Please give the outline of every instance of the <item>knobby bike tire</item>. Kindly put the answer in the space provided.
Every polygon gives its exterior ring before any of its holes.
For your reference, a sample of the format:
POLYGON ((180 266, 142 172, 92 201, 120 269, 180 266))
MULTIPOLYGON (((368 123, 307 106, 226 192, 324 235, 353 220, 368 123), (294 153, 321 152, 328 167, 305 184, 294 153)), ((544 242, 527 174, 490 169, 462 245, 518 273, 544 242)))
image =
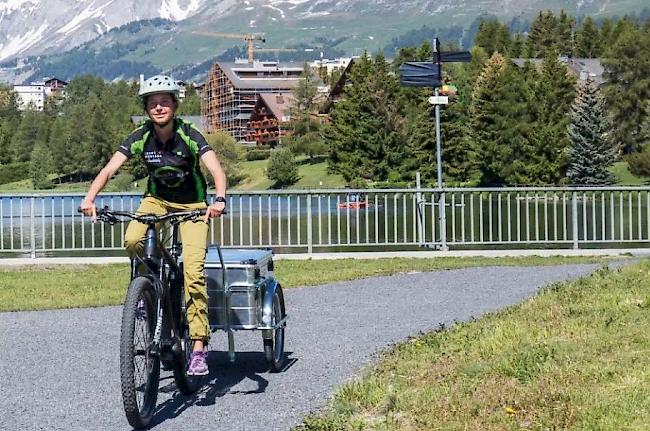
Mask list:
MULTIPOLYGON (((270 339, 264 338, 264 353, 270 372, 280 372, 284 365, 285 360, 284 349, 285 324, 276 329, 271 331, 271 335, 270 339)), ((271 324, 274 325, 285 317, 285 309, 282 291, 279 284, 274 294, 273 301, 271 324)))
POLYGON ((157 400, 160 372, 160 356, 149 355, 149 347, 154 334, 156 323, 156 296, 151 281, 144 277, 137 277, 131 283, 128 289, 123 309, 120 344, 120 368, 121 386, 124 409, 129 424, 135 428, 146 428, 151 421, 157 400))
POLYGON ((189 326, 187 318, 184 289, 182 284, 176 291, 180 297, 176 299, 176 303, 180 304, 177 317, 178 328, 180 328, 178 336, 181 344, 181 350, 177 358, 173 371, 174 380, 179 391, 185 395, 189 395, 197 391, 201 385, 201 377, 194 377, 187 374, 191 354, 193 346, 189 333, 189 326))

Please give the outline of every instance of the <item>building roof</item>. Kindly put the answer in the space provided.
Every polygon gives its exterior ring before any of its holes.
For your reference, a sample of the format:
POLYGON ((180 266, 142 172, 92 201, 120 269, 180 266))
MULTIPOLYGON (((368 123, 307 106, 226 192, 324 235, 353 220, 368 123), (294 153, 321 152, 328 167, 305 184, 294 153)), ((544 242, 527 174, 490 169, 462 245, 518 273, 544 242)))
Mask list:
MULTIPOLYGON (((604 84, 605 80, 603 76, 604 72, 604 68, 599 58, 572 58, 564 56, 559 57, 559 61, 564 64, 577 76, 579 80, 584 81, 588 78, 590 78, 598 85, 604 84)), ((516 58, 511 60, 519 67, 523 67, 526 61, 529 61, 536 66, 540 66, 544 59, 536 59, 516 58)))
POLYGON ((265 105, 269 113, 270 113, 281 122, 286 121, 286 119, 290 117, 290 110, 295 104, 295 97, 290 93, 266 93, 258 95, 258 103, 255 108, 260 107, 262 104, 265 105))
POLYGON ((248 89, 270 89, 275 90, 295 88, 300 80, 303 67, 295 63, 288 63, 282 64, 275 62, 256 62, 255 63, 221 62, 217 63, 232 83, 235 88, 248 89))

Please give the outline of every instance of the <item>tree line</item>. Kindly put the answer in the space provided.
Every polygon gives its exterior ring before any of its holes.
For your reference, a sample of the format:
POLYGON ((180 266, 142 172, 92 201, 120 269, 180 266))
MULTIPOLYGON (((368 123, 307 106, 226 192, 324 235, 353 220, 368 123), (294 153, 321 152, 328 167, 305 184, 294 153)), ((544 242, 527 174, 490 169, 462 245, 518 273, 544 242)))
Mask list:
MULTIPOLYGON (((650 20, 636 21, 628 18, 601 21, 598 25, 588 17, 579 24, 564 12, 542 11, 533 21, 527 34, 510 31, 507 25, 496 20, 483 21, 479 24, 470 64, 444 64, 445 79, 458 86, 458 97, 442 109, 442 159, 445 184, 450 185, 502 186, 507 185, 610 184, 614 179, 607 169, 616 159, 632 153, 643 154, 647 142, 650 107, 650 20), (579 83, 559 56, 600 57, 604 68, 604 83, 599 86, 591 79, 579 83), (524 56, 530 59, 517 66, 511 59, 524 56)), ((431 90, 404 88, 399 84, 399 66, 406 61, 423 61, 432 57, 432 46, 426 40, 421 46, 402 48, 391 63, 382 54, 361 56, 351 71, 344 99, 332 107, 330 122, 320 129, 320 141, 328 146, 329 171, 342 174, 352 184, 383 183, 413 183, 416 171, 420 172, 426 183, 433 185, 436 179, 435 130, 432 106, 426 102, 431 90)), ((299 132, 294 139, 302 140, 299 132)))
MULTIPOLYGON (((89 74, 72 79, 64 92, 47 97, 43 111, 36 111, 33 106, 23 111, 19 110, 16 94, 8 87, 0 91, 0 165, 12 166, 23 173, 22 178, 31 178, 35 188, 49 188, 56 182, 87 180, 95 176, 116 150, 119 144, 135 127, 130 118, 134 115, 143 115, 143 107, 137 96, 138 82, 118 81, 111 83, 89 74)), ((187 96, 178 111, 180 115, 199 115, 200 103, 190 84, 187 96)), ((137 159, 128 163, 123 171, 135 178, 144 175, 143 167, 137 159)))

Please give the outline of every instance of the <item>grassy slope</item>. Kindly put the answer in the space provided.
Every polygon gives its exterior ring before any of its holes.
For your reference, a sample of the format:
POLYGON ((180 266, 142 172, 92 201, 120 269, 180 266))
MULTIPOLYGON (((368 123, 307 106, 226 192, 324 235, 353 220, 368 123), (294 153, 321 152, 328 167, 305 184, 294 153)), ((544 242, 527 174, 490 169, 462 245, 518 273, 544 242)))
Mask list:
MULTIPOLYGON (((11 311, 113 305, 119 305, 123 300, 129 278, 129 265, 81 265, 79 266, 37 267, 12 268, 0 266, 0 311, 11 311)), ((276 262, 275 276, 285 288, 304 286, 410 271, 428 271, 463 267, 493 265, 547 265, 571 262, 597 262, 602 260, 591 258, 550 258, 529 257, 516 259, 490 258, 477 258, 467 259, 457 258, 407 259, 403 258, 372 260, 352 260, 280 261, 276 262)))
POLYGON ((640 177, 636 176, 629 172, 628 166, 626 161, 620 161, 615 163, 609 170, 617 176, 617 185, 646 185, 650 182, 650 178, 640 177))
MULTIPOLYGON (((317 164, 302 163, 299 167, 300 180, 289 188, 294 189, 327 188, 342 188, 345 184, 344 179, 339 175, 332 175, 327 173, 327 162, 315 163, 317 164)), ((266 190, 272 188, 272 182, 266 177, 266 168, 269 160, 260 160, 256 161, 249 161, 241 163, 242 168, 244 172, 249 178, 234 188, 236 190, 266 190)))
MULTIPOLYGON (((299 170, 300 180, 294 185, 289 188, 293 189, 326 188, 339 188, 344 186, 345 182, 340 175, 332 175, 327 173, 327 162, 323 162, 315 164, 304 163, 300 165, 299 170)), ((232 189, 236 190, 266 190, 272 188, 272 183, 266 176, 266 167, 269 160, 261 160, 257 161, 246 161, 241 163, 242 170, 249 177, 242 183, 232 189)), ((41 192, 46 193, 69 192, 83 192, 87 191, 90 183, 86 182, 82 183, 73 183, 57 185, 52 189, 40 191, 35 191, 30 180, 25 180, 21 181, 0 185, 0 193, 14 193, 41 192)), ((138 187, 131 191, 143 191, 146 181, 141 179, 138 183, 138 187)), ((106 191, 110 191, 110 182, 107 187, 106 191)))
POLYGON ((451 330, 434 333, 397 345, 360 379, 342 387, 323 415, 309 417, 300 431, 333 430, 570 430, 645 430, 650 422, 650 332, 650 262, 645 262, 617 271, 602 270, 593 276, 563 285, 554 285, 535 298, 516 307, 484 317, 479 320, 454 326, 451 330))
MULTIPOLYGON (((339 175, 327 174, 327 162, 322 162, 314 164, 304 163, 299 166, 300 181, 289 188, 294 189, 327 188, 340 188, 345 186, 345 180, 339 175)), ((241 162, 242 170, 249 178, 232 189, 236 190, 267 190, 272 187, 272 183, 266 176, 266 167, 269 160, 259 160, 241 162)), ((614 164, 610 170, 617 176, 617 185, 646 185, 650 182, 650 178, 637 177, 630 173, 625 162, 621 161, 614 164)), ((0 185, 0 193, 14 193, 35 192, 30 179, 17 182, 0 185)), ((71 183, 69 184, 57 185, 45 193, 60 192, 84 192, 88 189, 89 183, 71 183)), ((139 181, 138 188, 133 191, 142 191, 145 181, 139 181)))

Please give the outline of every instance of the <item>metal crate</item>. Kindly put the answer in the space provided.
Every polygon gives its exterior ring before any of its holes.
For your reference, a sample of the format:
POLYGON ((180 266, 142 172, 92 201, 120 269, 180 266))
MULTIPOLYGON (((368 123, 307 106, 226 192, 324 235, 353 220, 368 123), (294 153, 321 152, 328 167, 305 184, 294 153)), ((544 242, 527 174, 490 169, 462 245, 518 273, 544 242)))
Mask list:
POLYGON ((263 296, 267 281, 273 278, 273 268, 272 251, 267 249, 221 249, 229 287, 230 303, 230 323, 226 318, 226 293, 222 284, 222 268, 216 247, 208 247, 205 269, 208 288, 208 312, 211 329, 224 329, 229 322, 231 329, 256 329, 261 325, 262 303, 263 296))

